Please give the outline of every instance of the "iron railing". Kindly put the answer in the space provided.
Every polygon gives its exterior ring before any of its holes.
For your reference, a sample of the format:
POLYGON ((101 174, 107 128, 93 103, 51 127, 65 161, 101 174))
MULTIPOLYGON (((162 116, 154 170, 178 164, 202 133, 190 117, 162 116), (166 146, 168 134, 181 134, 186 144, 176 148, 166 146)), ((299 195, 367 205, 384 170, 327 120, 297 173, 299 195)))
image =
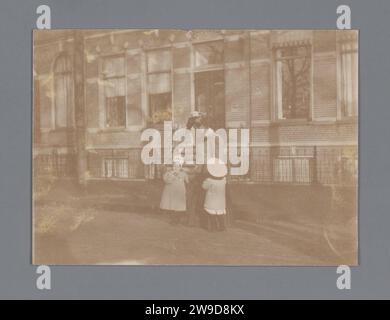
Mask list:
MULTIPOLYGON (((240 176, 229 176, 230 180, 240 182, 287 184, 313 184, 336 185, 356 185, 358 176, 358 155, 356 146, 293 146, 271 147, 253 147, 249 151, 250 158, 248 174, 240 176)), ((144 165, 141 160, 141 148, 131 148, 127 149, 101 149, 89 150, 87 154, 87 178, 120 179, 159 179, 163 170, 163 165, 144 165)), ((50 154, 38 155, 34 158, 34 175, 49 175, 57 177, 77 176, 76 163, 76 154, 59 154, 54 151, 50 154)))

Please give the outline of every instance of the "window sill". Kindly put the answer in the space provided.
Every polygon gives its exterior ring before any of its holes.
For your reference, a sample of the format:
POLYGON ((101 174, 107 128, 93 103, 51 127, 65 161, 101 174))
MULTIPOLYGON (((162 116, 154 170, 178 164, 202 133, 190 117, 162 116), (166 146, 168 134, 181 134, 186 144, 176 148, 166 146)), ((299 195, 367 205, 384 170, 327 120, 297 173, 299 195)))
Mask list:
POLYGON ((352 116, 350 117, 342 117, 342 118, 337 120, 337 123, 341 124, 358 123, 358 116, 352 116))
POLYGON ((57 128, 51 129, 47 132, 51 133, 57 133, 68 132, 73 131, 76 129, 73 127, 60 127, 62 128, 57 128))
MULTIPOLYGON (((146 128, 150 128, 159 130, 163 130, 164 126, 164 125, 163 121, 162 123, 151 123, 146 125, 146 128)), ((173 121, 171 120, 163 120, 166 121, 173 121)))
POLYGON ((339 119, 333 118, 335 119, 328 119, 330 118, 324 119, 319 118, 315 119, 280 119, 276 120, 266 121, 262 123, 252 123, 259 125, 280 126, 303 125, 319 125, 342 124, 356 124, 358 123, 358 119, 357 115, 352 117, 346 117, 339 119))
POLYGON ((110 177, 88 177, 87 180, 92 181, 114 181, 131 182, 145 182, 148 180, 144 178, 128 178, 110 177))
POLYGON ((126 127, 108 127, 104 128, 102 128, 97 132, 122 132, 126 131, 126 127))
POLYGON ((309 124, 313 122, 311 119, 279 119, 271 121, 271 126, 275 126, 292 125, 296 125, 309 124))

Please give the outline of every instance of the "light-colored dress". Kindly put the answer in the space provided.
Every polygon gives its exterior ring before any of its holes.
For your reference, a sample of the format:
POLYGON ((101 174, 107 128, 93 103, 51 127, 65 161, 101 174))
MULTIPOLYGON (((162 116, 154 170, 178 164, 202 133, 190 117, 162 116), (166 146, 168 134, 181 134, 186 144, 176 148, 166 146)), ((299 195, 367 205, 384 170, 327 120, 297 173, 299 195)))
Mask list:
POLYGON ((204 206, 205 211, 209 213, 209 214, 218 215, 226 214, 226 178, 220 179, 206 178, 203 183, 202 186, 206 191, 204 206))
POLYGON ((168 169, 168 171, 163 175, 163 179, 165 184, 163 190, 160 204, 160 208, 164 210, 181 211, 186 211, 186 190, 185 183, 188 182, 188 177, 186 173, 182 170, 176 171, 172 169, 168 169))

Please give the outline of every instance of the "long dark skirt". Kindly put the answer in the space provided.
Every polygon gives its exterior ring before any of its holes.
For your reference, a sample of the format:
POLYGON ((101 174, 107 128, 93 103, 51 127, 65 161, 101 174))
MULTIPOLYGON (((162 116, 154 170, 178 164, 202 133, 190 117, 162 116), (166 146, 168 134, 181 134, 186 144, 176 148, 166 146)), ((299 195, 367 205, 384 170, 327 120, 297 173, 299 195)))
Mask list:
POLYGON ((187 208, 189 215, 189 226, 199 226, 203 228, 207 229, 208 225, 208 218, 207 213, 205 213, 203 208, 205 196, 205 191, 202 187, 202 177, 197 177, 187 185, 187 208))

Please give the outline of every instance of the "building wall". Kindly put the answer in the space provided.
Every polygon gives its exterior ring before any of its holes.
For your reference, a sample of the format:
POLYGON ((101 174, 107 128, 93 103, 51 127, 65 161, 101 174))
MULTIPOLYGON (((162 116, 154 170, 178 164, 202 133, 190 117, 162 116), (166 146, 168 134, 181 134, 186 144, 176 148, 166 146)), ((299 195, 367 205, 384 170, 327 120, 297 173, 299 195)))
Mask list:
MULTIPOLYGON (((34 172, 41 174, 54 174, 60 176, 74 176, 76 159, 75 150, 75 136, 74 119, 69 119, 69 126, 60 128, 56 125, 55 102, 55 80, 54 69, 55 63, 61 55, 66 55, 71 66, 73 63, 73 40, 72 33, 68 31, 50 31, 53 36, 49 41, 45 41, 45 37, 48 33, 43 30, 34 30, 33 65, 34 87, 34 103, 33 107, 34 117, 33 127, 36 134, 34 141, 33 155, 34 161, 34 172)), ((69 118, 74 118, 74 110, 70 110, 69 118)))
MULTIPOLYGON (((341 159, 344 154, 351 159, 357 159, 357 117, 344 118, 340 111, 340 61, 338 51, 338 38, 342 31, 331 30, 273 31, 244 31, 232 30, 221 32, 206 30, 195 30, 191 32, 176 30, 121 30, 85 31, 85 98, 86 122, 86 147, 89 152, 90 177, 102 175, 104 159, 133 159, 139 154, 141 130, 148 125, 149 113, 147 88, 146 51, 158 48, 168 48, 172 55, 172 66, 171 71, 173 120, 177 126, 184 126, 190 112, 196 108, 194 79, 197 69, 194 63, 194 46, 204 41, 221 40, 224 44, 224 59, 223 64, 225 95, 226 127, 251 127, 252 161, 250 179, 262 181, 272 181, 272 174, 275 167, 273 160, 281 155, 281 147, 290 149, 312 147, 309 157, 313 157, 314 146, 320 150, 329 150, 329 159, 341 159), (276 110, 275 48, 290 43, 310 42, 311 46, 311 88, 310 117, 306 119, 278 119, 276 110), (124 55, 126 63, 126 127, 121 129, 105 127, 105 113, 102 74, 102 58, 113 55, 124 55), (112 156, 117 150, 127 150, 122 154, 112 156)), ((53 62, 62 51, 72 56, 73 48, 72 36, 67 36, 55 41, 43 41, 34 45, 34 73, 39 82, 39 100, 41 136, 38 150, 49 150, 51 146, 63 151, 65 136, 72 141, 72 131, 57 131, 53 124, 53 62)), ((137 173, 129 174, 129 178, 142 177, 143 169, 137 165, 137 173)), ((330 168, 328 176, 333 174, 330 168)))

